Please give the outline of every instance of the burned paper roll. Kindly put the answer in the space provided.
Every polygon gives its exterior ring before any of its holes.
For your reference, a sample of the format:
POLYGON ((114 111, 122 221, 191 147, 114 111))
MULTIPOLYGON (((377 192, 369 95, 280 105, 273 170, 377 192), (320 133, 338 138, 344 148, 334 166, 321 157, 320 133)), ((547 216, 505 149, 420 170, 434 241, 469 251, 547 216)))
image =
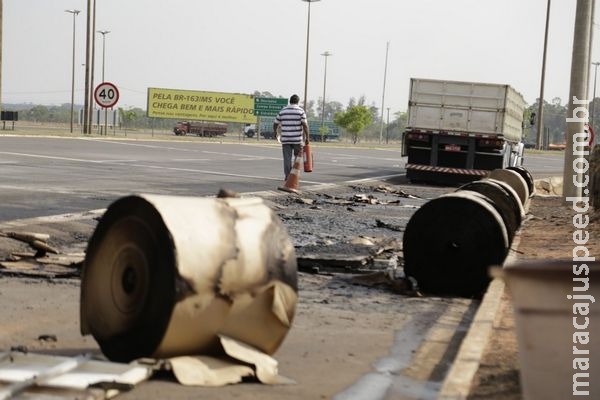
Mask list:
POLYGON ((495 169, 489 173, 488 178, 493 179, 504 182, 512 187, 517 194, 526 213, 528 210, 530 197, 530 191, 529 186, 527 182, 520 173, 515 170, 505 169, 495 169))
POLYGON ((534 179, 531 173, 525 168, 521 166, 510 166, 505 169, 513 171, 517 173, 523 178, 526 183, 529 192, 529 196, 530 198, 534 196, 535 192, 535 184, 534 179))
POLYGON ((457 295, 470 297, 481 295, 485 290, 489 282, 488 267, 492 265, 501 265, 507 255, 510 243, 508 231, 501 216, 490 198, 470 190, 460 190, 429 201, 413 214, 406 227, 403 238, 404 268, 406 275, 415 278, 421 290, 429 293, 457 295))
POLYGON ((132 195, 118 200, 109 207, 99 223, 88 245, 82 274, 80 311, 82 334, 92 334, 105 355, 113 361, 129 361, 142 357, 168 357, 221 352, 218 335, 224 335, 254 347, 268 354, 274 353, 284 339, 291 325, 297 300, 297 272, 294 248, 285 228, 275 214, 258 198, 231 198, 217 199, 147 195, 132 195))
POLYGON ((513 190, 511 186, 504 182, 492 179, 483 179, 476 181, 470 182, 458 188, 458 190, 467 190, 479 193, 491 200, 491 203, 501 216, 506 227, 510 243, 521 224, 524 213, 523 208, 517 193, 513 190))

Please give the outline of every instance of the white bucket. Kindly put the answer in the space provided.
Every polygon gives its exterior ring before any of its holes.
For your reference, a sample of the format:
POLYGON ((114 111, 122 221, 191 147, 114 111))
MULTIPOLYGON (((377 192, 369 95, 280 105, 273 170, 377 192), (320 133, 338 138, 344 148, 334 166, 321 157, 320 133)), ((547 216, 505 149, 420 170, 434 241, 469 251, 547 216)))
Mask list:
POLYGON ((520 261, 505 267, 502 274, 511 292, 515 313, 516 330, 518 341, 520 370, 523 397, 526 399, 561 400, 577 394, 596 399, 600 398, 600 382, 598 378, 600 371, 600 262, 590 262, 586 264, 589 272, 586 276, 582 263, 569 260, 536 260, 534 261, 520 261), (584 289, 584 283, 573 279, 589 279, 589 287, 585 290, 578 291, 573 288, 584 289), (589 342, 585 343, 585 337, 589 337, 589 342), (581 274, 574 274, 574 268, 581 274))

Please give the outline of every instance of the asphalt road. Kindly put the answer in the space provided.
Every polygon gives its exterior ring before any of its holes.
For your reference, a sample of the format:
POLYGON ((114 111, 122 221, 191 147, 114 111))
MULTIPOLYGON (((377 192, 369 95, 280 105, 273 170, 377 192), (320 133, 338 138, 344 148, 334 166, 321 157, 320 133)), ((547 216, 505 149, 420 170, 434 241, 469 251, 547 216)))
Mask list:
MULTIPOLYGON (((213 195, 223 188, 243 193, 274 190, 283 183, 283 176, 280 146, 273 141, 211 142, 197 138, 187 141, 129 139, 103 138, 81 138, 0 136, 0 221, 85 211, 105 208, 116 199, 134 193, 148 193, 187 196, 204 196, 213 195)), ((315 165, 313 173, 301 173, 301 188, 388 177, 405 173, 404 166, 406 159, 401 157, 399 146, 371 148, 312 143, 315 165)), ((525 156, 525 165, 536 178, 562 175, 562 153, 538 154, 525 156)))
MULTIPOLYGON (((92 209, 106 208, 113 200, 132 193, 148 193, 186 196, 202 196, 213 195, 223 188, 243 193, 276 189, 283 184, 283 172, 280 146, 274 141, 242 143, 221 143, 193 140, 187 142, 93 138, 68 138, 0 136, 0 221, 84 211, 92 209)), ((404 173, 399 148, 379 149, 321 146, 313 144, 315 164, 314 173, 301 175, 301 187, 383 177, 404 173)))
MULTIPOLYGON (((471 299, 427 297, 408 297, 373 289, 359 288, 327 275, 301 274, 300 302, 293 329, 277 355, 283 374, 297 380, 299 384, 290 386, 234 385, 218 389, 181 387, 159 378, 138 387, 122 398, 205 398, 240 399, 320 398, 353 399, 434 398, 479 303, 471 299)), ((197 140, 187 142, 96 138, 59 138, 0 136, 0 222, 106 208, 115 199, 133 193, 147 193, 206 196, 225 188, 244 193, 273 190, 283 182, 280 147, 274 142, 219 143, 197 140)), ((35 351, 52 350, 58 353, 97 350, 90 338, 81 338, 78 327, 78 284, 71 282, 50 285, 43 281, 0 279, 3 308, 0 319, 7 321, 0 336, 0 348, 9 348, 14 344, 24 345, 35 351), (55 333, 60 340, 49 349, 35 337, 47 332, 55 333)), ((323 192, 354 191, 353 187, 340 188, 331 185, 397 176, 402 180, 404 161, 398 148, 377 149, 314 144, 315 172, 301 176, 301 187, 319 189, 323 192)), ((321 233, 324 239, 330 239, 330 230, 316 227, 318 221, 326 226, 333 216, 343 217, 346 206, 338 206, 339 211, 314 209, 296 202, 282 203, 292 237, 300 237, 299 232, 321 233), (305 212, 313 228, 301 226, 297 214, 305 212)), ((357 226, 358 216, 372 212, 383 218, 405 220, 414 209, 411 202, 423 202, 449 188, 409 185, 403 188, 423 199, 403 199, 402 207, 377 205, 356 207, 346 219, 357 226)), ((34 219, 21 227, 26 231, 45 232, 41 227, 52 229, 53 236, 85 238, 94 222, 90 213, 85 221, 73 221, 71 225, 51 223, 34 219), (86 228, 82 235, 73 235, 65 226, 86 228)), ((526 157, 526 167, 537 177, 562 175, 562 155, 534 153, 526 157)), ((343 233, 352 234, 338 219, 331 223, 343 233)))

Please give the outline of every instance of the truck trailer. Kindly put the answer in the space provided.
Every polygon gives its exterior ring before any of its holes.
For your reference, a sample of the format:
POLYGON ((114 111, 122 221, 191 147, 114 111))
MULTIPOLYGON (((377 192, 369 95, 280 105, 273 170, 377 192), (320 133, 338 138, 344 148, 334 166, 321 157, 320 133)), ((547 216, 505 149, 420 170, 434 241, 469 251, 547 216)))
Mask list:
POLYGON ((227 132, 228 127, 226 123, 213 122, 195 121, 189 122, 179 122, 174 126, 173 131, 176 135, 180 135, 195 134, 198 136, 206 136, 211 137, 223 135, 227 132))
POLYGON ((523 161, 523 115, 526 104, 523 96, 509 85, 471 82, 411 78, 410 85, 407 127, 403 134, 402 155, 407 156, 406 169, 407 178, 412 182, 428 182, 457 184, 484 178, 491 170, 513 166, 521 166, 523 161))

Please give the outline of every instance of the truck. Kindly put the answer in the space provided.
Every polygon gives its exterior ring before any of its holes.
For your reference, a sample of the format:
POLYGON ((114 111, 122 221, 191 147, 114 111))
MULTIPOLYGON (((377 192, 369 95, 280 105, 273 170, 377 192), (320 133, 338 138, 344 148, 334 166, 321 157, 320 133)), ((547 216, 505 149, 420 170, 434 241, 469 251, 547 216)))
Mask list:
MULTIPOLYGON (((339 140, 340 134, 340 128, 332 121, 328 120, 324 121, 316 120, 309 120, 308 122, 311 141, 330 141, 339 140)), ((260 135, 266 139, 276 139, 273 130, 273 125, 274 117, 260 117, 260 135)), ((256 134, 257 127, 256 124, 247 124, 244 128, 244 135, 250 138, 256 134)))
POLYGON ((523 139, 523 116, 526 104, 522 95, 509 85, 458 81, 411 78, 410 83, 407 125, 402 137, 402 156, 406 156, 406 176, 412 182, 429 182, 445 184, 458 184, 480 179, 486 176, 491 170, 522 165, 524 148, 523 139))
POLYGON ((187 121, 183 122, 179 122, 174 126, 173 131, 178 137, 180 135, 195 134, 198 136, 203 136, 211 137, 223 135, 227 132, 228 127, 226 123, 211 122, 201 121, 194 121, 190 122, 187 121))

